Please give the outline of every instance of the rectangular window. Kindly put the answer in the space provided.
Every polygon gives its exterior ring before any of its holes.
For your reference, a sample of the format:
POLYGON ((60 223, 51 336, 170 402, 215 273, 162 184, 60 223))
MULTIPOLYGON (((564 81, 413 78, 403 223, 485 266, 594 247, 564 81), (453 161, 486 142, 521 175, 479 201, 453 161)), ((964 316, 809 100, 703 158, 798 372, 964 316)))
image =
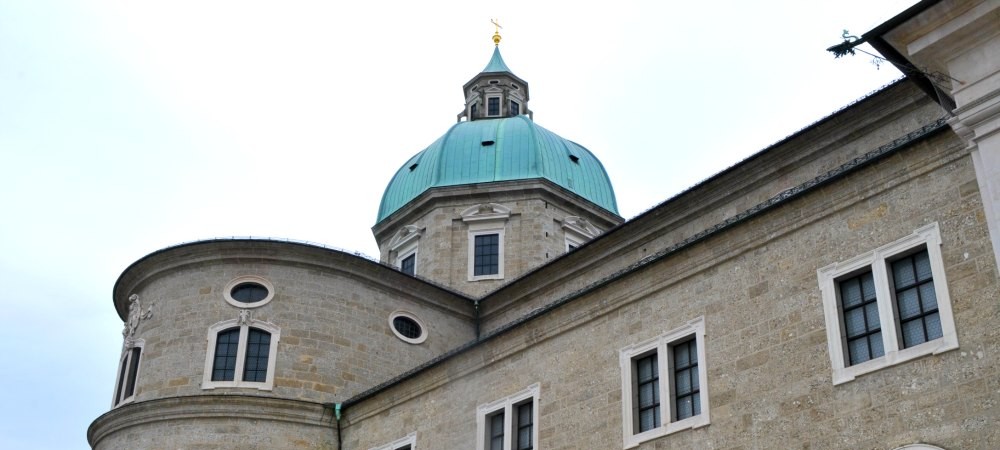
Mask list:
POLYGON ((112 406, 116 406, 133 399, 135 391, 141 358, 143 340, 138 340, 132 343, 132 348, 124 353, 120 362, 120 366, 115 389, 115 395, 112 406))
POLYGON ((471 105, 470 110, 470 120, 476 118, 478 114, 477 109, 477 103, 476 105, 475 103, 471 105))
POLYGON ((489 450, 504 450, 504 422, 505 416, 502 410, 499 412, 494 414, 489 417, 490 428, 489 435, 489 450))
POLYGON ((487 105, 488 109, 487 114, 489 116, 500 116, 500 97, 489 97, 487 100, 487 105))
POLYGON ((848 278, 839 282, 841 297, 842 312, 849 358, 849 366, 883 356, 884 352, 882 345, 881 326, 878 314, 878 306, 876 301, 874 279, 870 270, 859 275, 848 278))
POLYGON ((412 276, 415 275, 415 254, 411 254, 402 259, 400 266, 400 270, 404 273, 412 276))
POLYGON ((677 421, 692 417, 700 414, 700 391, 697 348, 695 339, 690 339, 685 342, 673 345, 673 386, 675 407, 673 420, 677 421))
POLYGON ((534 448, 533 442, 533 427, 534 421, 533 406, 533 402, 529 400, 515 407, 517 412, 517 425, 516 436, 517 442, 515 446, 516 450, 530 450, 534 448))
POLYGON ((499 273, 499 234, 484 234, 475 236, 474 241, 474 257, 473 272, 474 276, 491 275, 495 275, 499 273))
POLYGON ((537 421, 537 405, 539 397, 539 384, 534 384, 525 390, 510 396, 485 405, 480 405, 477 409, 477 429, 480 437, 477 441, 476 450, 533 450, 537 441, 537 431, 535 425, 537 421))
POLYGON ((516 116, 520 114, 519 105, 519 103, 515 101, 510 101, 510 115, 512 116, 516 116))
POLYGON ((638 432, 644 432, 660 426, 660 409, 659 374, 657 355, 655 352, 650 355, 635 360, 634 372, 636 377, 636 400, 635 411, 638 418, 638 432))
POLYGON ((903 348, 909 348, 942 337, 942 328, 928 252, 925 250, 898 260, 892 263, 892 273, 903 344, 903 348))
POLYGON ((679 431, 709 425, 706 372, 704 365, 704 318, 698 318, 672 331, 644 342, 626 347, 620 351, 623 400, 623 442, 625 448, 635 447, 641 443, 679 431))
POLYGON ((920 228, 910 235, 872 251, 817 270, 823 300, 834 385, 848 382, 861 375, 923 356, 939 353, 957 348, 958 344, 940 250, 941 243, 939 226, 935 223, 920 228))

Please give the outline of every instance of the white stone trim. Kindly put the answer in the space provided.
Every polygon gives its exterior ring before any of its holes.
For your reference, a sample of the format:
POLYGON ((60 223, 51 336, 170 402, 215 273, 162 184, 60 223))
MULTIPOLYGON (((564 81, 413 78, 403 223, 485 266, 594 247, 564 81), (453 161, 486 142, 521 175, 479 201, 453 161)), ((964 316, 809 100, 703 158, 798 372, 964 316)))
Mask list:
POLYGON ((468 225, 468 260, 467 267, 468 281, 473 281, 504 278, 505 246, 505 231, 506 223, 511 214, 511 210, 503 205, 492 203, 486 203, 469 207, 461 212, 462 220, 468 225), (498 234, 498 272, 494 274, 476 276, 474 271, 475 253, 475 236, 498 234))
POLYGON ((256 308, 264 305, 268 303, 274 298, 275 292, 273 284, 269 281, 262 277, 254 275, 246 275, 235 278, 226 285, 223 291, 224 300, 231 305, 241 309, 252 308, 256 308), (232 298, 231 291, 237 286, 244 283, 255 283, 265 287, 268 292, 267 296, 263 299, 259 301, 250 303, 241 302, 232 298))
POLYGON ((505 431, 504 450, 512 450, 516 429, 515 422, 513 422, 513 407, 532 402, 532 441, 535 448, 540 448, 538 443, 539 423, 539 413, 540 383, 534 383, 527 388, 510 396, 477 406, 476 419, 477 424, 476 431, 476 450, 485 450, 489 438, 487 434, 486 419, 501 410, 504 414, 504 427, 505 431))
POLYGON ((588 220, 577 216, 567 216, 561 222, 565 237, 565 249, 568 253, 570 245, 579 247, 588 242, 601 233, 601 230, 592 225, 588 220))
POLYGON ((388 323, 390 329, 395 336, 401 340, 410 344, 421 344, 427 339, 428 331, 426 325, 415 315, 409 311, 397 310, 389 315, 388 323), (416 338, 408 338, 397 331, 393 322, 396 317, 405 317, 410 319, 417 323, 421 330, 421 334, 416 338))
POLYGON ((709 392, 707 377, 708 370, 704 338, 705 334, 704 315, 688 322, 684 325, 654 338, 623 348, 619 351, 622 387, 623 449, 633 448, 644 442, 684 430, 702 427, 710 424, 709 392), (681 420, 669 422, 673 416, 673 365, 669 351, 672 344, 695 336, 698 357, 699 393, 701 414, 681 420), (635 396, 633 360, 650 354, 657 353, 658 368, 660 375, 660 412, 661 422, 659 427, 640 433, 633 432, 637 419, 633 414, 633 403, 635 396))
POLYGON ((128 374, 132 364, 138 364, 136 371, 135 382, 137 388, 138 379, 142 369, 143 355, 145 342, 144 339, 136 339, 126 342, 121 355, 118 369, 115 373, 116 379, 113 394, 112 409, 131 402, 135 400, 136 391, 134 388, 131 395, 125 396, 123 383, 128 383, 128 374), (132 360, 132 349, 139 348, 139 353, 138 362, 132 360))
POLYGON ((273 387, 275 373, 277 349, 280 338, 280 328, 271 323, 252 319, 249 314, 249 310, 242 310, 240 318, 221 321, 209 327, 207 337, 208 342, 203 379, 201 387, 205 390, 225 387, 252 388, 269 392, 273 387), (268 358, 268 366, 265 382, 254 382, 242 381, 242 375, 246 356, 247 342, 249 335, 249 328, 257 328, 271 333, 268 358), (230 381, 211 381, 217 337, 218 333, 234 327, 240 328, 240 334, 236 362, 234 379, 230 381))
POLYGON ((411 450, 417 450, 416 441, 416 432, 414 431, 405 436, 390 443, 370 448, 369 450, 399 450, 409 445, 411 450))
POLYGON ((847 260, 826 266, 817 271, 822 298, 827 332, 828 353, 831 361, 833 384, 837 385, 854 380, 857 376, 872 372, 923 356, 940 353, 958 348, 958 342, 949 292, 940 249, 941 243, 939 226, 936 222, 920 228, 903 238, 847 260), (898 322, 895 311, 894 298, 890 285, 887 261, 920 247, 926 247, 929 256, 943 337, 901 350, 898 332, 898 322), (883 339, 884 356, 851 366, 847 365, 846 354, 839 296, 837 290, 837 281, 870 267, 873 275, 883 339))

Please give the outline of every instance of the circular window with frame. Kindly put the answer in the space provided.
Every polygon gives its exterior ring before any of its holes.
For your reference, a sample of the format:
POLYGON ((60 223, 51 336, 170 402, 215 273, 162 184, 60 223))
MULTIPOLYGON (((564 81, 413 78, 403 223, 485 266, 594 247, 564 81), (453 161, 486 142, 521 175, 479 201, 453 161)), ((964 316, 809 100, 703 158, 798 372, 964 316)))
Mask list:
POLYGON ((411 313, 404 311, 397 311, 389 315, 389 322, 390 328, 397 338, 411 344, 419 344, 425 341, 427 337, 426 328, 416 316, 411 313))
POLYGON ((229 282, 224 290, 224 297, 227 303, 240 308, 254 308, 262 306, 266 304, 272 300, 274 296, 274 288, 272 284, 264 278, 257 276, 241 276, 229 282))

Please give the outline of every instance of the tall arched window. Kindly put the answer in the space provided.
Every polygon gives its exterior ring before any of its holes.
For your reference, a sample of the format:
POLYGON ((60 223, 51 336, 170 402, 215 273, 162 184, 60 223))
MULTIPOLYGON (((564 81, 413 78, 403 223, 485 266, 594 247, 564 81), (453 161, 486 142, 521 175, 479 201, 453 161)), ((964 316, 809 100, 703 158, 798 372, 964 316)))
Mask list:
POLYGON ((212 389, 220 387, 243 387, 272 390, 277 344, 279 339, 280 329, 272 324, 253 320, 239 321, 234 319, 215 324, 209 329, 208 338, 209 344, 204 379, 202 385, 203 389, 212 389))

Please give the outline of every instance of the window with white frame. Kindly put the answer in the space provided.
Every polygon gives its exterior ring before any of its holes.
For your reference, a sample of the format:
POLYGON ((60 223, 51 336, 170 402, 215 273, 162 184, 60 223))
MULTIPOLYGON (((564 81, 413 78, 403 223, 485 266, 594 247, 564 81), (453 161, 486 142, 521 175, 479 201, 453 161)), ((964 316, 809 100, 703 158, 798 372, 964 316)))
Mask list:
POLYGON ((220 322, 210 327, 208 333, 208 346, 202 388, 207 389, 227 387, 256 388, 260 390, 271 390, 273 386, 277 346, 280 336, 280 329, 273 324, 252 319, 248 310, 243 310, 239 319, 220 322))
POLYGON ((416 269, 419 239, 422 234, 422 230, 415 225, 408 225, 403 227, 394 235, 389 244, 389 249, 394 257, 394 264, 400 271, 409 275, 416 275, 416 269))
POLYGON ((487 404, 481 405, 477 408, 477 450, 531 450, 537 448, 538 430, 537 423, 540 386, 537 382, 523 391, 487 404))
POLYGON ((908 236, 848 260, 832 264, 817 271, 823 301, 834 384, 846 383, 861 375, 926 355, 939 353, 958 348, 958 343, 940 249, 941 241, 938 223, 933 223, 918 229, 908 236))
POLYGON ((414 432, 402 438, 387 444, 371 448, 368 450, 416 450, 416 433, 414 432))
POLYGON ((623 348, 620 352, 623 400, 623 444, 625 448, 635 447, 643 442, 683 430, 709 425, 707 370, 705 365, 704 318, 699 317, 676 329, 655 338, 623 348))
POLYGON ((510 215, 510 209, 498 204, 489 203, 473 206, 462 212, 463 221, 468 225, 469 242, 468 247, 468 281, 474 281, 488 279, 502 279, 504 275, 504 238, 506 223, 510 215))
POLYGON ((142 352, 144 345, 144 340, 139 339, 131 342, 131 345, 127 346, 121 357, 118 374, 115 387, 115 396, 113 400, 112 407, 131 402, 134 398, 136 384, 140 366, 142 352))

